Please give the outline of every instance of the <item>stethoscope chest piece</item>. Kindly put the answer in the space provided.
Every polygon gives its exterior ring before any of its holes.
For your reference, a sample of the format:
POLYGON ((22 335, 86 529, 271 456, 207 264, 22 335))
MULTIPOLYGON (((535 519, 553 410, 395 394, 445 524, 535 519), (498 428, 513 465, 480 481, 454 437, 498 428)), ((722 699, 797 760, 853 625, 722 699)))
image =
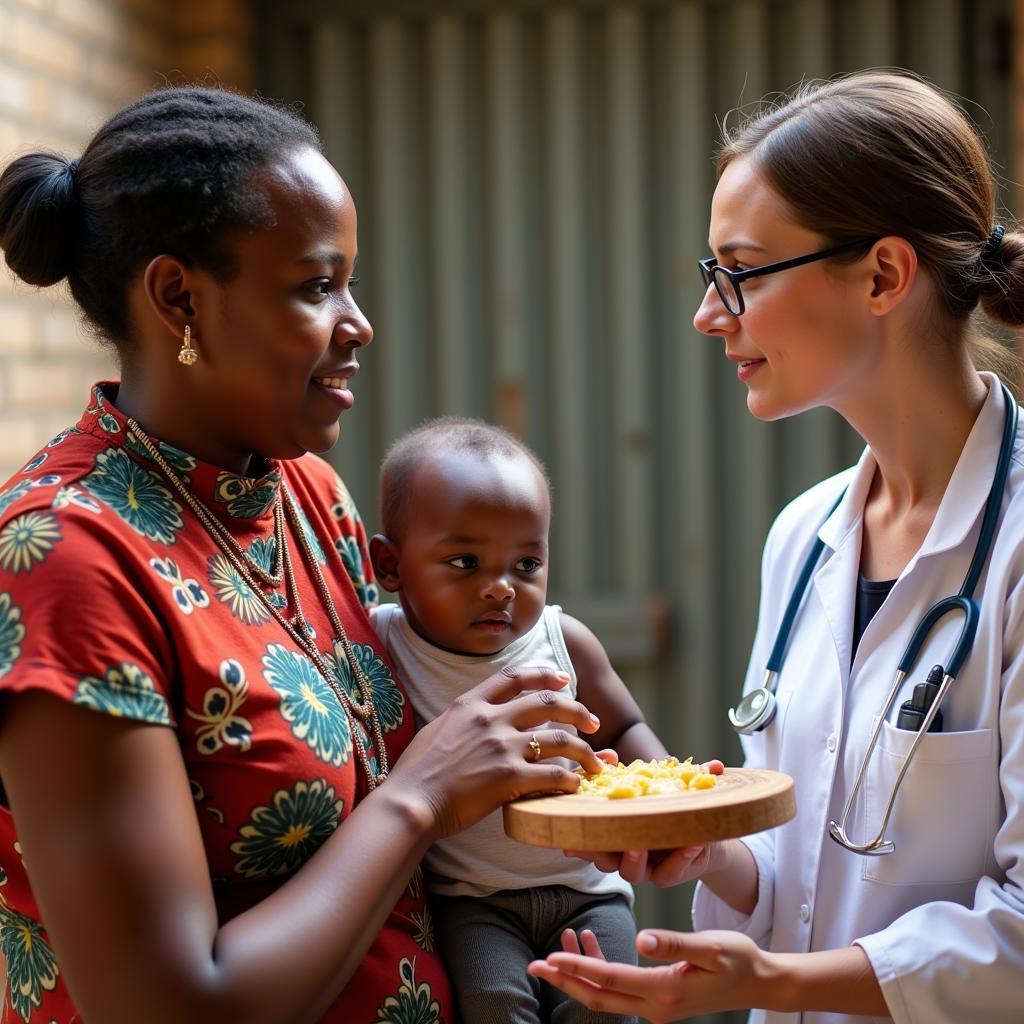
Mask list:
POLYGON ((729 721, 738 733, 752 735, 766 728, 774 719, 777 709, 777 700, 775 694, 764 685, 746 694, 736 706, 728 711, 729 721))

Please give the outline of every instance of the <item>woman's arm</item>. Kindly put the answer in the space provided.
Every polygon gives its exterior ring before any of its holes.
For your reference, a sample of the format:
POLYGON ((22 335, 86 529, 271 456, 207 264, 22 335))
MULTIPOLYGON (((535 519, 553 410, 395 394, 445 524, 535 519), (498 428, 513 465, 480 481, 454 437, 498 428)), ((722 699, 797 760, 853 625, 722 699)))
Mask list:
MULTIPOLYGON (((533 790, 576 788, 577 777, 554 764, 528 764, 527 731, 549 720, 592 732, 593 721, 582 705, 553 693, 566 679, 541 670, 501 676, 483 683, 415 737, 386 782, 362 801, 302 869, 265 900, 226 923, 219 925, 208 867, 177 734, 169 728, 139 724, 77 707, 35 690, 7 697, 0 725, 0 770, 17 825, 26 868, 64 976, 83 1018, 96 1024, 111 1022, 296 1022, 317 1020, 351 977, 432 839, 469 824, 504 801, 533 790)), ((598 767, 585 742, 563 729, 538 732, 547 757, 559 753, 598 767)))

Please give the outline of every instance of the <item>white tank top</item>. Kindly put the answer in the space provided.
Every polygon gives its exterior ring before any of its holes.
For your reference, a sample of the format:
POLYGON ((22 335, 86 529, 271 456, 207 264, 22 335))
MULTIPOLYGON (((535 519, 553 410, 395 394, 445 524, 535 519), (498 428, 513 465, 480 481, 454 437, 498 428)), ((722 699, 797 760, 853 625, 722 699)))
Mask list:
MULTIPOLYGON (((393 660, 420 724, 428 722, 440 715, 454 699, 506 666, 548 666, 567 673, 571 677, 567 690, 576 697, 576 676, 565 645, 558 606, 547 606, 534 628, 492 657, 461 655, 433 646, 413 631, 399 605, 387 604, 371 610, 372 623, 393 660)), ((522 844, 506 836, 500 809, 464 831, 435 843, 424 858, 430 889, 443 895, 487 896, 497 891, 558 884, 586 893, 602 894, 623 893, 632 904, 632 887, 617 873, 603 873, 589 862, 566 858, 561 851, 522 844)), ((569 768, 575 763, 560 759, 569 768)))

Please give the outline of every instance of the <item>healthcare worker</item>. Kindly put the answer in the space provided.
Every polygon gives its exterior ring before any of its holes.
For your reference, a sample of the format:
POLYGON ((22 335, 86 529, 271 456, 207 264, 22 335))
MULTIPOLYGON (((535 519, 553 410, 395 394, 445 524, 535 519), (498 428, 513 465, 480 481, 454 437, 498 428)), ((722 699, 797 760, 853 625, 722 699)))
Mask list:
MULTIPOLYGON (((826 405, 843 416, 868 444, 856 466, 815 486, 782 510, 765 544, 759 621, 745 691, 761 689, 790 598, 817 540, 820 547, 792 621, 778 675, 769 684, 775 716, 743 740, 748 764, 786 771, 795 778, 797 816, 777 830, 670 854, 590 855, 600 866, 664 885, 699 876, 692 934, 649 931, 638 936, 638 950, 666 966, 638 967, 603 963, 594 937, 534 965, 529 969, 592 1007, 662 1022, 725 1009, 752 1008, 751 1022, 818 1024, 889 1019, 905 1024, 1019 1024, 1024 1018, 1024 430, 1015 426, 1016 407, 996 374, 979 371, 1000 348, 983 338, 972 316, 977 307, 1000 322, 1024 325, 1024 235, 1004 230, 996 220, 993 179, 983 145, 962 111, 937 89, 907 74, 866 72, 803 88, 781 105, 763 108, 722 142, 710 226, 711 258, 700 265, 707 287, 694 325, 721 344, 747 391, 749 412, 767 421, 826 405), (980 552, 970 613, 964 597, 927 632, 909 673, 877 727, 914 630, 937 601, 966 592, 973 558, 980 552), (943 679, 949 690, 932 717, 921 713, 943 679), (886 808, 903 767, 907 769, 886 823, 886 808)), ((736 724, 747 726, 766 693, 735 709, 736 724)), ((999 371, 1008 384, 1019 368, 1012 362, 999 371)))

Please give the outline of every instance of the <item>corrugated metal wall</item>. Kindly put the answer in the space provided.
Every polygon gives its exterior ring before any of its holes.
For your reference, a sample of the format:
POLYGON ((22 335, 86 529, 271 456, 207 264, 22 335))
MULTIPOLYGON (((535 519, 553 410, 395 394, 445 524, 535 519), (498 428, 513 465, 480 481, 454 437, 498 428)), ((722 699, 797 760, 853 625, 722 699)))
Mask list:
MULTIPOLYGON (((344 439, 333 454, 370 523, 375 519, 375 472, 384 445, 423 417, 444 412, 487 417, 519 432, 547 462, 554 482, 553 595, 602 635, 669 747, 684 754, 738 756, 723 710, 739 691, 754 626, 761 546, 770 521, 788 497, 855 458, 860 446, 835 416, 824 411, 779 424, 760 424, 745 412, 745 392, 717 344, 694 333, 690 319, 701 294, 694 261, 705 252, 716 121, 736 106, 806 78, 881 64, 908 66, 979 103, 971 109, 1003 162, 1009 160, 1009 18, 1007 0, 679 0, 675 2, 293 2, 262 5, 263 89, 270 96, 303 101, 357 200, 360 218, 360 296, 377 334, 357 383, 358 409, 345 419, 344 439)), ((640 902, 643 921, 685 925, 687 892, 640 902)))

